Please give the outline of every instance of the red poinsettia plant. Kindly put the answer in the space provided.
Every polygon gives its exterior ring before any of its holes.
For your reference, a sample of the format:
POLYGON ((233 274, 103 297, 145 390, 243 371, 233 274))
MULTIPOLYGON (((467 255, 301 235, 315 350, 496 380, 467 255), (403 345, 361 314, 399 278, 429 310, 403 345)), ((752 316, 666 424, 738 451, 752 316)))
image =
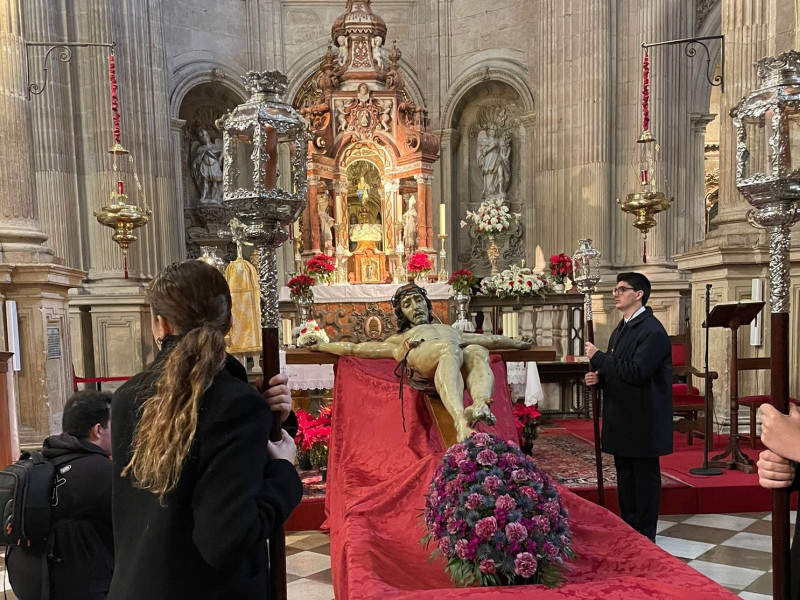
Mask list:
POLYGON ((316 280, 312 277, 305 274, 301 274, 291 278, 287 284, 290 291, 290 296, 291 300, 312 301, 314 300, 312 288, 316 280))
POLYGON ((322 281, 329 281, 336 267, 335 258, 324 254, 318 254, 307 261, 306 268, 309 274, 322 281))
POLYGON ((473 286, 474 287, 478 284, 478 278, 468 269, 461 269, 454 272, 448 281, 448 283, 456 293, 459 293, 471 295, 473 286))
POLYGON ((539 417, 542 415, 535 406, 527 406, 523 403, 516 403, 513 412, 520 448, 531 447, 538 434, 539 417))
POLYGON ((298 429, 295 438, 299 453, 305 453, 309 455, 312 464, 317 465, 327 464, 328 452, 328 446, 331 433, 331 407, 323 407, 320 411, 319 416, 315 417, 303 409, 299 409, 295 412, 298 422, 298 429))
POLYGON ((407 272, 415 274, 426 273, 432 270, 433 265, 429 257, 425 253, 417 252, 410 257, 407 267, 407 272))
POLYGON ((559 284, 564 284, 566 278, 572 278, 573 272, 573 263, 571 257, 564 253, 561 253, 556 255, 551 255, 549 261, 550 272, 555 282, 559 284))

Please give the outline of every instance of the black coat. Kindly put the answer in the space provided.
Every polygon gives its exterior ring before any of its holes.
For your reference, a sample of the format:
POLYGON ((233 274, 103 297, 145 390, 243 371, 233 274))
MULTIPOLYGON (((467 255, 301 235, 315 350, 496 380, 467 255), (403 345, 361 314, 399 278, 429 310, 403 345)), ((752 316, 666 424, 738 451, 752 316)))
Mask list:
POLYGON ((272 424, 272 413, 261 395, 238 376, 242 372, 230 361, 217 375, 201 399, 195 439, 184 465, 176 488, 166 495, 163 507, 154 493, 134 487, 130 473, 124 479, 120 473, 131 457, 131 444, 141 405, 153 392, 153 366, 160 364, 169 352, 165 341, 165 347, 150 367, 130 380, 115 393, 112 408, 114 422, 112 432, 114 464, 114 530, 117 562, 109 596, 109 600, 197 600, 212 599, 263 600, 268 597, 266 540, 275 527, 280 525, 301 501, 302 485, 293 464, 285 460, 270 460, 267 453, 267 442, 272 424))
MULTIPOLYGON (((81 600, 106 598, 113 570, 112 503, 112 485, 113 469, 111 461, 103 449, 87 441, 63 433, 44 440, 42 453, 49 459, 70 455, 74 457, 58 467, 59 475, 53 512, 54 524, 54 560, 49 561, 51 600, 81 600)), ((41 555, 21 548, 10 548, 8 560, 9 575, 13 588, 21 600, 29 596, 25 588, 31 584, 38 594, 41 577, 41 555)))
POLYGON ((671 346, 666 331, 654 315, 650 307, 645 307, 645 312, 630 320, 622 334, 613 333, 610 340, 608 352, 597 351, 590 360, 592 369, 599 372, 601 389, 603 393, 603 418, 602 443, 603 451, 617 456, 634 457, 652 457, 670 454, 673 450, 672 419, 672 379, 671 346))

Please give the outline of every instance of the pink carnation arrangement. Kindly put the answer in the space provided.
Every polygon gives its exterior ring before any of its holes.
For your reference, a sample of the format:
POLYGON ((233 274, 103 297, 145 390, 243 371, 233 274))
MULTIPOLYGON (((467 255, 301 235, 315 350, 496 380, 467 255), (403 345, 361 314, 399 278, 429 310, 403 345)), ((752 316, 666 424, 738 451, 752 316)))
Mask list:
POLYGON ((436 470, 428 491, 423 517, 427 533, 421 541, 427 545, 432 542, 437 545, 431 557, 441 556, 452 580, 460 585, 497 585, 542 584, 555 587, 561 580, 568 560, 573 558, 568 515, 552 479, 545 473, 538 470, 530 458, 521 453, 518 446, 487 433, 475 433, 467 441, 450 446, 436 470))

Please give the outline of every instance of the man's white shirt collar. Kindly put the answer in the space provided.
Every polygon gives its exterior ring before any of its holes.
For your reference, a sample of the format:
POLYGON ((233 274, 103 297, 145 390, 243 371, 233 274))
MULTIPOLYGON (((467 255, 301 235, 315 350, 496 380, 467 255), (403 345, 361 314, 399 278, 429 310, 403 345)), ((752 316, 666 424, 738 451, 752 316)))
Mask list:
POLYGON ((642 306, 629 318, 625 320, 626 326, 630 321, 630 320, 635 318, 636 317, 640 314, 645 312, 645 308, 646 307, 642 306))

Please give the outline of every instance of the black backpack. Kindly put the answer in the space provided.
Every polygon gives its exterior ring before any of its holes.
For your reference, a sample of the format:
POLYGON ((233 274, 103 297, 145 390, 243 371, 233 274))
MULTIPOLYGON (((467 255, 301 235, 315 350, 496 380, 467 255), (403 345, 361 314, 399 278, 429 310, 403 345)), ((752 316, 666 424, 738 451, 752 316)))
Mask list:
POLYGON ((2 511, 2 528, 0 532, 0 543, 12 548, 16 546, 35 557, 40 566, 26 584, 36 590, 33 594, 42 599, 49 598, 49 571, 47 562, 53 546, 53 530, 52 507, 55 496, 55 486, 60 466, 89 454, 71 453, 49 460, 40 452, 24 452, 17 461, 5 467, 0 473, 0 507, 2 511), (38 574, 39 582, 32 581, 38 574))

